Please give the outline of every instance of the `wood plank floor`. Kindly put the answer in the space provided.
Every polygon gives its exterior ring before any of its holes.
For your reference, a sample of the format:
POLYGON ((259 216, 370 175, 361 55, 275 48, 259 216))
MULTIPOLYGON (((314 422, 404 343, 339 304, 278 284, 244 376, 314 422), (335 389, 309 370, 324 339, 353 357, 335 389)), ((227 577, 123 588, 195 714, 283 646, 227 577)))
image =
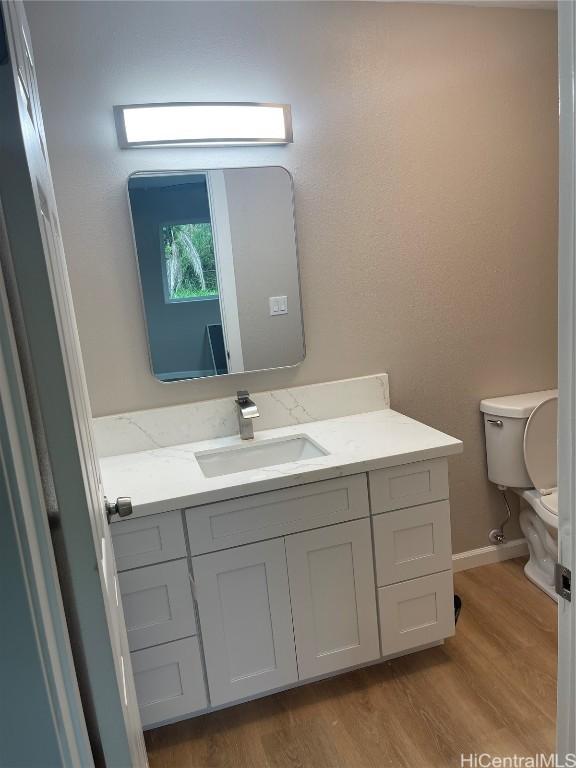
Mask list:
POLYGON ((358 671, 148 732, 146 738, 151 768, 408 768, 446 768, 460 766, 460 753, 488 752, 499 756, 554 751, 556 676, 556 604, 524 578, 520 559, 462 572, 455 576, 456 592, 462 597, 463 607, 455 637, 438 647, 358 671))

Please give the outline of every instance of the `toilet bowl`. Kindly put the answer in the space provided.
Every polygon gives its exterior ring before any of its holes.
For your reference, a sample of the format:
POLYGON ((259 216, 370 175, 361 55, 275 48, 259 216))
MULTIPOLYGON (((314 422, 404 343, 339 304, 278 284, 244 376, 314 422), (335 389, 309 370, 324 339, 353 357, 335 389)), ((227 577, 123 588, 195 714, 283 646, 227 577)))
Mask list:
POLYGON ((484 417, 488 471, 489 479, 502 490, 509 488, 515 491, 521 499, 519 523, 527 542, 530 556, 524 570, 527 577, 551 597, 557 601, 554 585, 554 572, 558 554, 557 431, 557 389, 527 394, 482 400, 481 407, 484 417))

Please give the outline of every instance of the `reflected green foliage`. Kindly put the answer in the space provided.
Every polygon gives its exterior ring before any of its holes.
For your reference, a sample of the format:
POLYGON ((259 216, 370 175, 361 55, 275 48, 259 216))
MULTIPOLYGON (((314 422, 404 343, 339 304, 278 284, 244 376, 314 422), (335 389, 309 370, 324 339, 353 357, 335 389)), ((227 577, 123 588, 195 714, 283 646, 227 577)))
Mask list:
POLYGON ((168 295, 170 300, 200 297, 217 296, 218 291, 212 230, 210 223, 199 223, 195 224, 171 224, 161 226, 161 245, 165 261, 168 295))

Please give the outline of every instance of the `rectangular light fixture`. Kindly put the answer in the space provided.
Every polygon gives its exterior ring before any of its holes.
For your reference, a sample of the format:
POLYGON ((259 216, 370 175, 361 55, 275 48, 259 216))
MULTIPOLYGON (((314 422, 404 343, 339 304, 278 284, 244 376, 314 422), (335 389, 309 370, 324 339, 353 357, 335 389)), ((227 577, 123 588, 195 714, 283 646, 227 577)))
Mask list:
POLYGON ((113 107, 120 148, 172 146, 212 146, 274 144, 285 144, 293 142, 290 105, 284 104, 234 103, 167 103, 161 104, 124 105, 113 107))

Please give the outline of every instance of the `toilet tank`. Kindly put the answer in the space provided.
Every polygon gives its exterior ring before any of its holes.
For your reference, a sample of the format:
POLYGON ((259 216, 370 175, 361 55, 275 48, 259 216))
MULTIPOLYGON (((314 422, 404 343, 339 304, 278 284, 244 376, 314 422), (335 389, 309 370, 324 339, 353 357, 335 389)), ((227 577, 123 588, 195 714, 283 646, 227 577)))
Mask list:
POLYGON ((489 479, 497 485, 515 488, 531 488, 532 484, 525 465, 523 444, 526 424, 534 408, 545 400, 558 394, 556 389, 481 400, 480 409, 484 416, 488 473, 489 479))

